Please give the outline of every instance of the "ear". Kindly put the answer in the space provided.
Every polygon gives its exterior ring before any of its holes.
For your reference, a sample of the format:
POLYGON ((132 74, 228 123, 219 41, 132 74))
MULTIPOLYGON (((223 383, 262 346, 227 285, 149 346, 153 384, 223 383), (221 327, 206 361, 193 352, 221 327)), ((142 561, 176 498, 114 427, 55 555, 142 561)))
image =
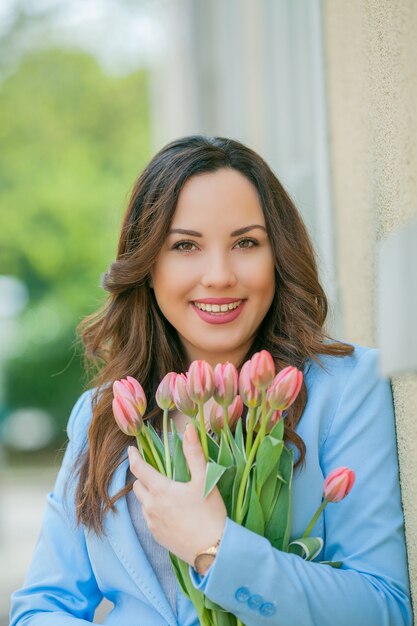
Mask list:
POLYGON ((150 273, 148 279, 148 284, 151 289, 153 289, 153 283, 152 276, 150 273))

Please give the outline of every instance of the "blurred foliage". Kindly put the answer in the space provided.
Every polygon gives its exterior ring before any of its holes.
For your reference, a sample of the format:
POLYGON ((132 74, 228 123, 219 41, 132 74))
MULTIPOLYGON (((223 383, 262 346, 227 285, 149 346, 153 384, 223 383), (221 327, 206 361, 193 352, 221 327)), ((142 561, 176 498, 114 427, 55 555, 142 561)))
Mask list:
POLYGON ((99 278, 115 256, 118 233, 129 190, 149 156, 149 121, 147 97, 147 76, 144 70, 123 78, 105 75, 93 58, 83 53, 47 50, 26 55, 15 73, 0 84, 0 273, 18 276, 29 290, 29 305, 21 317, 22 344, 20 353, 6 363, 6 397, 8 409, 24 406, 38 406, 51 412, 61 428, 67 419, 69 410, 84 384, 79 351, 74 349, 75 327, 83 317, 99 307, 104 298, 99 278))

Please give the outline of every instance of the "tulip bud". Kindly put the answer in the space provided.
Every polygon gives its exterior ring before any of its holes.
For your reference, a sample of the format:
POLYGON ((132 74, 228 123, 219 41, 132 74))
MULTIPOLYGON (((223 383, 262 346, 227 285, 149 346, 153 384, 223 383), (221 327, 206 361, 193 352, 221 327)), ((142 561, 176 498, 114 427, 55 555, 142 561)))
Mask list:
POLYGON ((112 402, 113 414, 117 424, 122 432, 130 436, 136 436, 140 431, 143 425, 143 421, 129 401, 123 400, 119 397, 115 397, 112 402))
POLYGON ((260 405, 261 401, 261 395, 258 388, 254 386, 251 377, 251 361, 249 360, 244 363, 241 369, 239 376, 239 393, 241 397, 243 402, 246 406, 250 408, 254 408, 260 405))
POLYGON ((271 408, 282 411, 287 409, 295 400, 301 388, 304 374, 295 367, 289 366, 279 372, 274 379, 271 385, 266 392, 266 398, 271 408))
POLYGON ((178 374, 174 372, 168 372, 162 380, 159 385, 157 389, 155 397, 158 405, 162 410, 166 409, 171 410, 175 408, 175 404, 173 400, 173 391, 175 384, 175 380, 178 374))
POLYGON ((330 502, 338 502, 347 496, 351 490, 355 481, 355 472, 344 466, 334 470, 326 477, 323 488, 323 494, 325 499, 330 502))
POLYGON ((126 379, 116 380, 113 384, 113 393, 115 397, 119 397, 126 400, 129 400, 137 410, 141 417, 145 414, 147 403, 146 397, 143 389, 139 382, 134 378, 128 375, 126 379))
POLYGON ((251 366, 250 374, 253 385, 260 389, 264 389, 270 385, 275 375, 275 366, 271 354, 265 350, 255 353, 250 360, 251 366))
MULTIPOLYGON (((224 425, 224 408, 219 404, 214 401, 210 409, 209 424, 211 430, 218 435, 219 435, 224 425)), ((243 402, 239 395, 237 395, 232 403, 228 407, 228 422, 229 428, 233 431, 239 418, 241 417, 243 409, 243 402)))
POLYGON ((204 404, 207 400, 213 396, 214 390, 214 373, 212 367, 205 360, 195 360, 190 365, 187 375, 187 385, 188 393, 191 399, 198 404, 204 404))
POLYGON ((197 405, 195 403, 190 397, 188 393, 187 376, 182 373, 177 375, 173 383, 172 395, 175 405, 179 411, 186 415, 190 417, 194 417, 197 415, 198 409, 197 405))
POLYGON ((215 386, 214 393, 214 399, 221 405, 230 405, 233 401, 238 392, 238 373, 236 367, 231 363, 227 362, 217 364, 214 369, 214 382, 215 386))

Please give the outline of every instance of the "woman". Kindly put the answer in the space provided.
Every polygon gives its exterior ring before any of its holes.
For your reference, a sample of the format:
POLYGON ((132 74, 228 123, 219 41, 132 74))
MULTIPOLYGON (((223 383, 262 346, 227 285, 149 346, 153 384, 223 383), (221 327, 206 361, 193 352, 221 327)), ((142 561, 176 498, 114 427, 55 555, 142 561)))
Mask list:
MULTIPOLYGON (((197 625, 195 609, 178 588, 169 565, 168 550, 189 562, 195 586, 248 626, 332 626, 398 626, 412 624, 399 485, 393 407, 389 384, 378 376, 377 351, 332 340, 323 331, 328 305, 319 281, 312 247, 298 212, 267 164, 254 152, 233 140, 195 136, 172 142, 155 156, 135 184, 122 228, 117 257, 103 281, 110 295, 103 309, 83 322, 82 331, 87 355, 101 366, 93 390, 83 394, 73 409, 68 426, 69 444, 53 493, 49 495, 42 531, 24 587, 13 595, 11 625, 71 625, 92 623, 95 608, 104 596, 115 604, 105 623, 120 626, 178 624, 197 625), (339 570, 278 551, 265 539, 228 519, 220 494, 215 488, 207 499, 200 498, 205 465, 194 427, 189 425, 182 441, 192 477, 190 483, 174 483, 143 462, 136 448, 126 449, 134 441, 119 431, 111 412, 112 382, 129 374, 141 381, 148 399, 153 397, 158 383, 168 371, 185 371, 193 359, 204 359, 213 365, 230 360, 238 367, 260 348, 272 353, 278 370, 289 364, 304 369, 303 388, 285 420, 285 439, 297 452, 293 487, 293 537, 300 537, 321 501, 324 477, 333 469, 344 464, 356 471, 356 487, 342 503, 328 505, 311 533, 325 540, 319 560, 344 561, 339 570), (197 573, 195 556, 213 546, 214 558, 197 573)), ((183 432, 187 419, 178 413, 173 416, 179 432, 183 432)), ((159 409, 152 404, 148 415, 160 427, 159 409)))

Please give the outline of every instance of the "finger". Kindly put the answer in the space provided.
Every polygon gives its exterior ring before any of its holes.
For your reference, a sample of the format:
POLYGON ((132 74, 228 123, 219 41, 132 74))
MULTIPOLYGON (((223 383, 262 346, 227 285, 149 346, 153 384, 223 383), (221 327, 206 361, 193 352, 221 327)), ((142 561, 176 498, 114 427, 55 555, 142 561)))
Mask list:
POLYGON ((191 475, 192 480, 196 480, 204 482, 206 471, 206 462, 199 438, 197 432, 193 423, 189 423, 184 431, 183 442, 183 450, 191 475))
POLYGON ((144 506, 146 499, 148 493, 149 493, 145 486, 139 481, 141 480, 136 480, 133 484, 133 491, 139 502, 142 506, 144 506))
POLYGON ((128 446, 128 453, 130 468, 132 473, 148 490, 157 488, 158 489, 166 486, 167 478, 163 476, 142 458, 138 450, 135 446, 128 446))

